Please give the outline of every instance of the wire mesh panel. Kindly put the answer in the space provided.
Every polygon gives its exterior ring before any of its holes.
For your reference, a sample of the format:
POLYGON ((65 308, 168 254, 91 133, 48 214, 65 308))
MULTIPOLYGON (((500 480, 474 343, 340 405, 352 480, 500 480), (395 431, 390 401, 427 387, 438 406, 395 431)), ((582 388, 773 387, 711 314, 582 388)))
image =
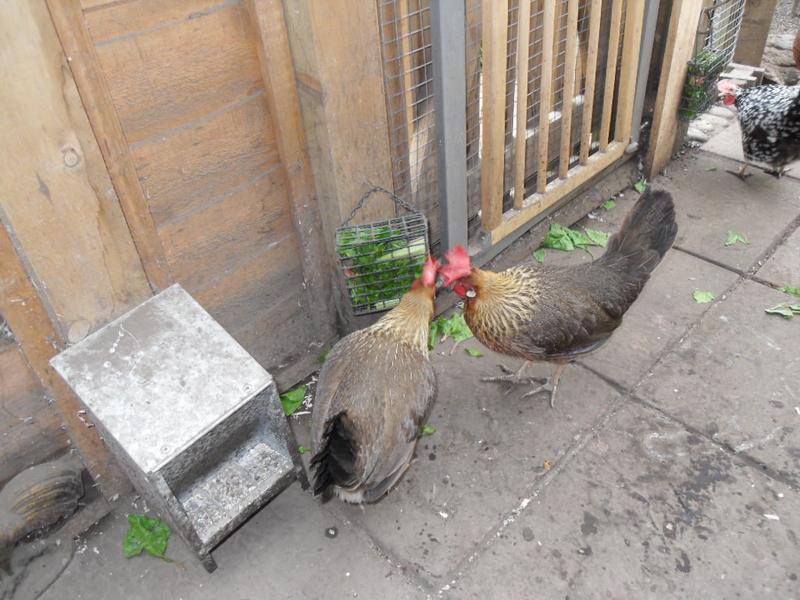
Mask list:
POLYGON ((436 129, 433 96, 433 79, 430 0, 377 0, 378 4, 390 140, 394 192, 427 216, 434 241, 438 239, 440 214, 438 203, 436 129))
POLYGON ((681 103, 680 114, 683 120, 691 120, 707 109, 717 98, 716 82, 718 77, 733 58, 743 18, 746 0, 714 0, 712 5, 703 10, 698 33, 697 51, 689 63, 687 78, 681 103))

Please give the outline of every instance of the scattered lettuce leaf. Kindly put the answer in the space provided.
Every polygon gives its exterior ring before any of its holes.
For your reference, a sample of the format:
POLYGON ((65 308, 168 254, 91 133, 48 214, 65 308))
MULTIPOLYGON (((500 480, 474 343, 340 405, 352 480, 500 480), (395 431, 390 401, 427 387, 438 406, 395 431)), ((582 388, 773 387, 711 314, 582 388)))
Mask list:
POLYGON ((710 292, 706 291, 695 290, 693 293, 693 298, 696 303, 701 304, 705 304, 713 302, 715 298, 714 294, 710 292))
POLYGON ((541 248, 540 248, 533 252, 533 256, 536 261, 540 263, 542 263, 545 261, 546 253, 545 249, 541 248))
POLYGON ((587 228, 585 231, 588 238, 597 246, 606 247, 611 234, 601 231, 587 228))
POLYGON ((609 211, 616 207, 616 201, 612 198, 607 200, 600 206, 606 211, 609 211))
POLYGON ((795 296, 800 297, 800 287, 794 287, 786 285, 780 288, 779 287, 779 291, 795 296))
POLYGON ((127 559, 138 555, 145 551, 151 555, 165 560, 169 560, 165 555, 166 550, 171 531, 169 527, 159 519, 139 514, 130 514, 128 518, 129 528, 123 543, 123 554, 127 559))
POLYGON ((429 436, 434 434, 437 432, 437 428, 429 424, 426 424, 422 427, 421 432, 423 436, 429 436))
POLYGON ((749 242, 742 234, 732 231, 728 231, 727 236, 725 243, 726 247, 734 245, 738 243, 745 245, 749 244, 749 242))
POLYGON ((641 194, 645 191, 647 184, 646 179, 642 179, 633 184, 633 189, 639 193, 641 194))
POLYGON ((439 317, 431 322, 429 336, 429 346, 431 349, 435 348, 438 342, 443 341, 448 337, 452 337, 455 342, 460 342, 473 337, 472 333, 465 321, 462 313, 455 313, 449 318, 439 317))
POLYGON ((800 304, 794 304, 782 303, 770 308, 764 310, 769 314, 776 314, 781 316, 788 320, 792 319, 795 316, 800 316, 800 304))
POLYGON ((289 416, 298 410, 302 404, 306 393, 306 385, 300 385, 280 395, 280 399, 285 415, 289 416))
POLYGON ((710 167, 705 168, 705 171, 710 172, 717 171, 717 167, 712 166, 710 167))
POLYGON ((481 351, 471 348, 465 348, 465 352, 471 356, 474 357, 479 358, 484 356, 484 355, 481 351))
POLYGON ((333 349, 329 349, 324 352, 318 357, 318 361, 319 363, 323 363, 326 361, 332 350, 333 349))
POLYGON ((298 451, 300 454, 304 454, 312 451, 311 450, 311 449, 302 445, 299 445, 298 447, 298 451))

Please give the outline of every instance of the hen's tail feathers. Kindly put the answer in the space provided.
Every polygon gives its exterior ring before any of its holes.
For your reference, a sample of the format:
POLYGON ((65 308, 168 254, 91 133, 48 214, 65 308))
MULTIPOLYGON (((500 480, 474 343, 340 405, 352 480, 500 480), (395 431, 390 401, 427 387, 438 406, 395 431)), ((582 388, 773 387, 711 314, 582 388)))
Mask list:
POLYGON ((608 242, 606 253, 599 259, 607 267, 630 275, 647 277, 659 263, 666 252, 672 245, 677 233, 674 205, 671 195, 664 191, 653 191, 649 188, 636 203, 627 216, 620 229, 608 242))
POLYGON ((311 466, 316 468, 313 486, 314 495, 319 495, 335 484, 346 489, 356 484, 355 466, 357 451, 354 439, 354 426, 345 413, 341 413, 329 422, 325 431, 320 449, 311 461, 311 466))

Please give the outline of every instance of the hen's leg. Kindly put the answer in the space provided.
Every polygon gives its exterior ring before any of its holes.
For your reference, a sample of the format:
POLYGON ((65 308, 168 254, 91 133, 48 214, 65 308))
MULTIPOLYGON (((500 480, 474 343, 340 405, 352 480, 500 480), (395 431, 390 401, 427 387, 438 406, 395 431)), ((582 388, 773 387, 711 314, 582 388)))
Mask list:
POLYGON ((749 177, 753 174, 751 173, 744 174, 749 165, 744 162, 738 171, 727 170, 725 171, 736 176, 744 182, 748 176, 749 177))
MULTIPOLYGON (((523 377, 522 374, 524 370, 529 363, 529 361, 525 361, 516 373, 512 370, 504 365, 499 365, 502 370, 507 374, 503 376, 489 377, 481 378, 481 381, 486 382, 507 383, 511 386, 525 384, 529 385, 532 383, 544 383, 546 380, 536 377, 523 377)), ((511 387, 509 387, 510 392, 511 387)))
POLYGON ((534 395, 542 391, 550 391, 550 407, 555 408, 555 400, 559 382, 562 372, 569 363, 558 363, 553 376, 540 386, 531 390, 522 396, 523 398, 534 395))
POLYGON ((765 172, 779 179, 784 175, 790 170, 784 167, 780 167, 772 170, 768 170, 765 172))

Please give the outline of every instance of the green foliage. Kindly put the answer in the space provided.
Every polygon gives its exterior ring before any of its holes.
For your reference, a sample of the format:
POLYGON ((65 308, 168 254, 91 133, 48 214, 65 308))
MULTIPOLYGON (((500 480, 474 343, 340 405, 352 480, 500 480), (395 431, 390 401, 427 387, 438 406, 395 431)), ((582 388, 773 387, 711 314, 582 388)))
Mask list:
POLYGON ((433 320, 430 325, 429 340, 429 346, 431 349, 435 348, 438 342, 443 341, 448 337, 452 337, 457 343, 473 337, 472 333, 465 321, 462 313, 455 313, 449 318, 439 317, 433 320))
POLYGON ((542 248, 540 248, 533 252, 533 257, 537 262, 542 263, 545 261, 546 253, 546 251, 542 248))
POLYGON ((701 304, 705 304, 713 302, 715 298, 714 294, 710 292, 706 291, 695 290, 693 293, 693 298, 696 303, 701 304))
POLYGON ((434 434, 437 432, 437 428, 431 425, 427 424, 422 427, 421 432, 423 436, 429 436, 434 434))
POLYGON ((609 236, 610 235, 600 231, 590 229, 586 229, 586 234, 577 230, 565 227, 557 223, 553 223, 550 228, 542 244, 543 248, 549 248, 564 251, 571 251, 577 248, 581 249, 585 249, 590 246, 606 246, 609 236))
POLYGON ((304 400, 306 392, 306 385, 300 385, 280 395, 280 399, 285 415, 289 416, 298 410, 304 400))
POLYGON ((764 310, 769 314, 776 314, 781 316, 790 321, 795 316, 800 315, 800 304, 794 304, 782 303, 770 308, 764 310))
POLYGON ((738 243, 745 245, 749 244, 749 242, 742 234, 732 231, 728 231, 727 236, 725 243, 726 247, 734 245, 738 243))
POLYGON ((123 554, 127 559, 140 554, 145 551, 151 555, 169 561, 165 555, 169 537, 171 532, 169 527, 157 518, 153 518, 138 514, 130 514, 128 518, 129 528, 123 543, 123 554))
POLYGON ((600 206, 606 211, 609 211, 616 207, 616 201, 612 198, 607 200, 600 206))
POLYGON ((481 351, 471 348, 465 348, 465 352, 471 356, 474 357, 479 358, 484 356, 484 355, 481 351))
POLYGON ((341 231, 337 235, 337 251, 340 257, 347 266, 344 271, 349 282, 353 287, 349 290, 353 306, 368 306, 383 310, 387 310, 398 304, 403 291, 396 288, 409 285, 421 275, 426 253, 425 239, 421 237, 410 241, 404 238, 402 231, 386 226, 369 229, 354 229, 341 231))
POLYGON ((633 184, 633 189, 640 194, 644 192, 646 188, 647 184, 646 179, 641 179, 633 184))

